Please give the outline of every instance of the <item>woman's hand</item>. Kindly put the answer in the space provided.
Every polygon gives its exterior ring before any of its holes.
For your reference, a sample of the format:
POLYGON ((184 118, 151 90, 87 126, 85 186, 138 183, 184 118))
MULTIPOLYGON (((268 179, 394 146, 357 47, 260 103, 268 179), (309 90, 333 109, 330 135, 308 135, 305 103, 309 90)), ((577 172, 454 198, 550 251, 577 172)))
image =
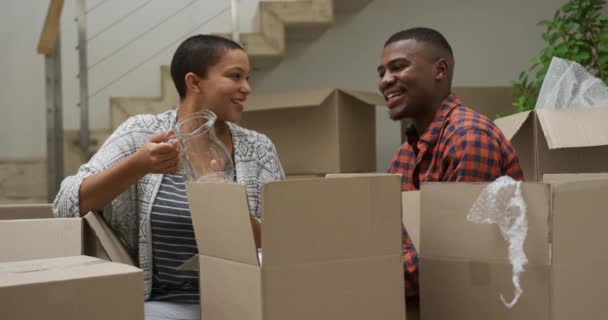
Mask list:
POLYGON ((79 204, 81 217, 91 210, 97 210, 101 209, 145 175, 149 173, 169 173, 178 172, 180 165, 179 161, 180 145, 177 141, 164 142, 173 135, 173 130, 153 135, 144 146, 130 156, 124 159, 112 167, 84 179, 79 190, 79 204))
POLYGON ((180 168, 179 156, 181 147, 177 141, 165 141, 173 135, 173 130, 168 131, 157 134, 150 137, 147 143, 134 154, 134 158, 141 173, 145 174, 150 173, 172 173, 177 172, 180 168))

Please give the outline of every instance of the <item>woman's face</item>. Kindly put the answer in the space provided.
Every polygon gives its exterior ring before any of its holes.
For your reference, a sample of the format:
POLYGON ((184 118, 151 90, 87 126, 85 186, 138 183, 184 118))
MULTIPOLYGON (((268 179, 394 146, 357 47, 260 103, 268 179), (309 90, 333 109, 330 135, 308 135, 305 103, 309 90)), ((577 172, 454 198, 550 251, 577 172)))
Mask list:
POLYGON ((251 90, 248 79, 249 75, 250 67, 248 56, 243 50, 237 49, 233 49, 225 52, 217 64, 208 67, 207 78, 199 78, 198 89, 199 87, 199 102, 200 106, 214 112, 220 120, 232 122, 236 122, 240 121, 246 99, 251 90))

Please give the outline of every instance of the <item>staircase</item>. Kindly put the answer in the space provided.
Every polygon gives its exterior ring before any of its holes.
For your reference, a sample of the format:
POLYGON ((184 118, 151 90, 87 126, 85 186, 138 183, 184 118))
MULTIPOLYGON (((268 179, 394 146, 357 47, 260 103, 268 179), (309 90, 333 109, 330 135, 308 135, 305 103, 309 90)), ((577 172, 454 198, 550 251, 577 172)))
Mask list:
MULTIPOLYGON (((240 34, 241 42, 250 58, 252 69, 257 70, 271 68, 280 63, 284 57, 288 40, 309 40, 317 37, 333 24, 335 13, 346 14, 357 12, 373 0, 296 0, 294 1, 260 1, 258 5, 259 25, 259 31, 240 34)), ((110 128, 106 130, 91 130, 91 137, 95 142, 86 153, 73 144, 78 134, 76 130, 66 130, 64 136, 64 174, 69 175, 74 174, 79 166, 86 161, 99 147, 117 126, 133 115, 145 113, 153 114, 162 112, 168 108, 178 106, 179 100, 170 76, 169 66, 161 66, 161 97, 114 97, 110 99, 110 128)), ((219 34, 230 39, 230 34, 219 34)))

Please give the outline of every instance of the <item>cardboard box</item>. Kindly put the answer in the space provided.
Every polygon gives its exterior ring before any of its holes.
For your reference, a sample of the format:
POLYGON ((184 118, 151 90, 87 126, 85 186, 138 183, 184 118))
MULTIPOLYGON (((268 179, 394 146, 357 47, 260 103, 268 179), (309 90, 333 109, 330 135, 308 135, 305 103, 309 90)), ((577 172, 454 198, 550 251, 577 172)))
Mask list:
POLYGON ((23 219, 53 218, 52 208, 52 204, 19 204, 17 205, 0 205, 0 220, 23 219))
POLYGON ((608 221, 608 200, 608 181, 565 181, 559 184, 533 183, 523 183, 522 191, 527 207, 528 231, 524 246, 528 261, 521 276, 522 295, 513 309, 506 309, 498 295, 503 294, 508 301, 513 297, 512 271, 508 259, 508 244, 503 238, 497 226, 492 224, 474 224, 467 221, 466 217, 472 205, 486 184, 444 183, 423 184, 421 194, 421 225, 422 229, 421 240, 420 272, 422 320, 445 319, 525 319, 546 320, 603 319, 605 315, 605 291, 608 286, 608 279, 605 268, 608 263, 608 255, 604 254, 608 236, 604 229, 608 221))
POLYGON ((85 254, 111 261, 135 266, 135 262, 131 257, 122 243, 114 234, 98 213, 89 213, 83 218, 22 219, 14 220, 0 220, 0 262, 73 256, 85 254))
POLYGON ((3 319, 12 320, 22 319, 77 320, 85 319, 90 320, 135 320, 144 318, 143 298, 143 272, 137 268, 123 264, 113 263, 86 256, 74 256, 59 258, 0 263, 0 307, 3 319))
POLYGON ((420 191, 407 191, 402 193, 402 221, 412 241, 417 252, 420 253, 421 248, 420 243, 420 232, 421 234, 420 225, 420 191))
POLYGON ((405 315, 400 225, 401 217, 400 177, 396 175, 379 175, 363 177, 295 180, 266 183, 262 191, 263 223, 262 231, 263 265, 258 262, 249 216, 245 186, 229 183, 187 183, 187 191, 198 248, 200 256, 184 264, 184 268, 200 267, 201 273, 201 317, 206 320, 229 319, 273 320, 326 319, 370 319, 403 320, 405 315))
POLYGON ((351 90, 333 89, 326 89, 313 91, 284 93, 280 94, 253 95, 248 99, 246 109, 242 116, 241 125, 268 135, 275 145, 286 174, 291 175, 300 175, 348 172, 376 172, 375 119, 375 106, 385 104, 384 98, 378 94, 351 90))
POLYGON ((525 112, 498 119, 495 122, 514 146, 527 181, 540 181, 545 174, 560 173, 581 173, 608 172, 608 127, 605 122, 608 117, 608 108, 589 108, 585 109, 567 109, 551 110, 543 109, 525 112))

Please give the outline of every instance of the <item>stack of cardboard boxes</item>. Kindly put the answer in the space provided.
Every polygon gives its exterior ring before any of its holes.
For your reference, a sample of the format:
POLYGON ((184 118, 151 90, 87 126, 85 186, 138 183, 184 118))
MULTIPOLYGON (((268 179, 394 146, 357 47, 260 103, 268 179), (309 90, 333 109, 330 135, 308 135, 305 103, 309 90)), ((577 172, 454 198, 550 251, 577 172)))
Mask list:
POLYGON ((20 206, 4 206, 0 208, 0 284, 0 307, 3 319, 60 319, 65 320, 96 319, 122 319, 126 320, 143 319, 143 274, 141 270, 132 266, 133 262, 118 239, 114 237, 99 215, 89 213, 85 218, 53 219, 50 205, 22 205, 20 206))

